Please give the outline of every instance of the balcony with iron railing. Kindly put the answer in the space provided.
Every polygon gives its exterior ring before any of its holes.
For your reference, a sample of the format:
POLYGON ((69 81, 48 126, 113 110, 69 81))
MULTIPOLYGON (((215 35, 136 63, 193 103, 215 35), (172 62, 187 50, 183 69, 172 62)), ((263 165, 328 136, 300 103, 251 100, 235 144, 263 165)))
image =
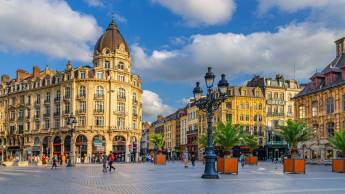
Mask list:
POLYGON ((56 117, 58 117, 62 114, 59 112, 54 112, 53 116, 56 117))
POLYGON ((94 99, 97 100, 103 100, 104 98, 104 94, 94 94, 94 99))
POLYGON ((94 114, 104 114, 104 109, 94 109, 94 114))
POLYGON ((268 112, 267 115, 269 117, 284 117, 285 114, 284 113, 272 112, 268 112))
POLYGON ((49 105, 51 101, 50 99, 45 99, 44 102, 45 105, 49 105))
POLYGON ((70 100, 71 100, 71 95, 66 95, 62 98, 66 101, 67 99, 67 101, 70 100))
POLYGON ((55 99, 54 97, 54 102, 56 103, 60 103, 61 102, 61 98, 60 97, 56 97, 55 99))

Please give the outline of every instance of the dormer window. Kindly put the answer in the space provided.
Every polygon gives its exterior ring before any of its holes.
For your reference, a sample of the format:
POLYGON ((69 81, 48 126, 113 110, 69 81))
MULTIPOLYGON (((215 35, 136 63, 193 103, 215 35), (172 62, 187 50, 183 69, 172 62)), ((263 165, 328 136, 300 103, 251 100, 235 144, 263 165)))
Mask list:
POLYGON ((96 74, 96 78, 99 79, 104 79, 104 75, 103 72, 97 72, 96 74))
POLYGON ((86 77, 86 73, 84 72, 80 72, 80 79, 85 79, 86 77))

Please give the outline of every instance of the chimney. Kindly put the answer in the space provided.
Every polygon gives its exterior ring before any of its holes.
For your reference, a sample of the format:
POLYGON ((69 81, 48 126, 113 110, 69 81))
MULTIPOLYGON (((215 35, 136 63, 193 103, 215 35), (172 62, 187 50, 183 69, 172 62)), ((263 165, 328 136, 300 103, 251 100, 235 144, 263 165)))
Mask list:
POLYGON ((23 80, 31 76, 31 74, 30 74, 24 70, 20 69, 19 68, 16 72, 16 81, 18 82, 23 80))
POLYGON ((6 74, 5 74, 1 76, 1 81, 2 83, 6 83, 10 81, 10 77, 6 74))
POLYGON ((335 40, 336 48, 336 55, 337 57, 343 55, 341 54, 345 53, 345 37, 344 37, 340 39, 336 41, 335 40))
POLYGON ((34 66, 33 69, 33 73, 32 74, 34 78, 39 77, 40 73, 41 72, 39 67, 38 66, 34 66))

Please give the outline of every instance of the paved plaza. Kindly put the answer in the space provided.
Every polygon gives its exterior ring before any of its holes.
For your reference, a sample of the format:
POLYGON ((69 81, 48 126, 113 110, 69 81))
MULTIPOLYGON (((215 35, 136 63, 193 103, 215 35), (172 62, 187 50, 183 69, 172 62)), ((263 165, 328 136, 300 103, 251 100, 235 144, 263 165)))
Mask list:
POLYGON ((56 170, 51 170, 47 167, 14 167, 0 168, 0 194, 53 194, 57 193, 62 194, 98 194, 102 193, 109 194, 125 194, 130 193, 141 194, 162 194, 166 193, 171 194, 189 194, 194 193, 198 194, 230 193, 262 194, 279 193, 328 193, 345 193, 345 174, 332 173, 329 166, 306 166, 307 174, 283 174, 281 165, 277 165, 277 170, 271 162, 262 162, 255 166, 247 166, 239 171, 239 175, 221 175, 219 180, 206 180, 200 178, 204 168, 200 162, 197 166, 184 169, 181 162, 169 163, 165 166, 154 166, 148 163, 142 164, 116 164, 116 172, 103 174, 101 169, 101 165, 85 165, 74 168, 69 168, 63 167, 56 170))

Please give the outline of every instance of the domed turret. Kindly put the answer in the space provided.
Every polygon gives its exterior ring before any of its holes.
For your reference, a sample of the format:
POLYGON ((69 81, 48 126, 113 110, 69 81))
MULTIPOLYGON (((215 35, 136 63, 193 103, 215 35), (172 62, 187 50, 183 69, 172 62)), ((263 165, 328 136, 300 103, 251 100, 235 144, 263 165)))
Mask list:
POLYGON ((113 17, 111 22, 108 27, 106 31, 98 40, 95 46, 94 50, 94 54, 102 53, 104 48, 109 48, 111 52, 113 52, 120 47, 121 44, 123 44, 125 48, 125 51, 128 52, 128 56, 130 54, 129 51, 128 45, 127 44, 120 32, 114 20, 114 17, 113 17))

